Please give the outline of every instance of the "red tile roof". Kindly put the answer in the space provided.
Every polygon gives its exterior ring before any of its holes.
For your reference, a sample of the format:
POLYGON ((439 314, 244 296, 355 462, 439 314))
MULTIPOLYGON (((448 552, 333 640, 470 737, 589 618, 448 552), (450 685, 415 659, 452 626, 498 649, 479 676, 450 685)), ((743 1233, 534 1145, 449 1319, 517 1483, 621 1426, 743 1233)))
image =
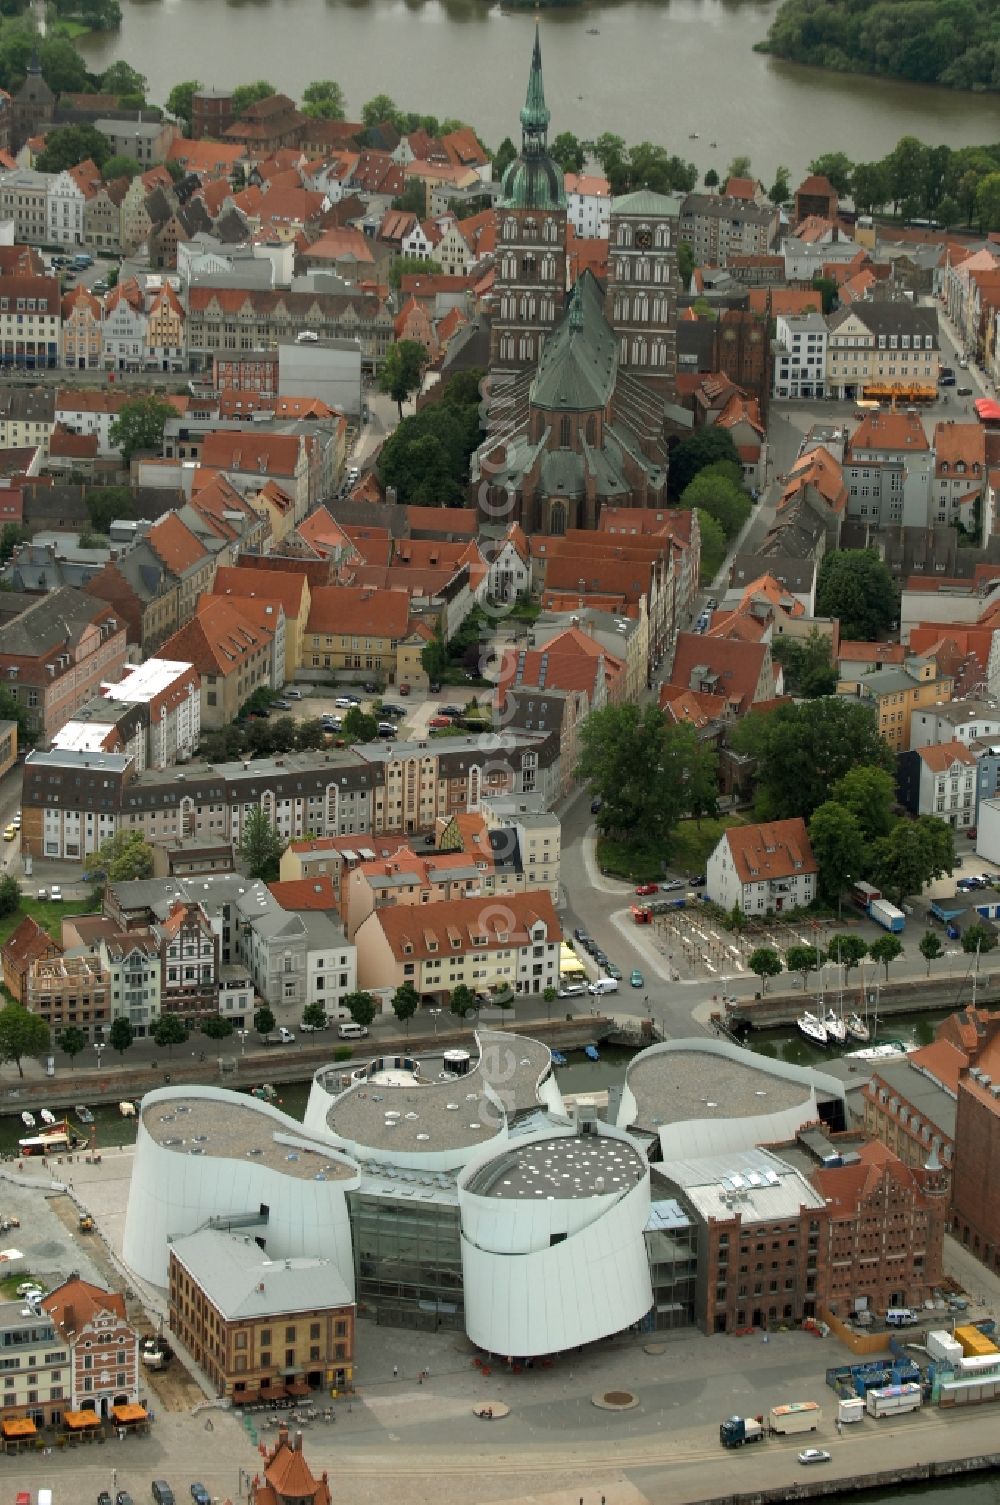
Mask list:
MULTIPOLYGON (((677 636, 671 682, 680 686, 723 696, 737 715, 750 710, 770 651, 766 644, 740 641, 734 638, 711 637, 683 632, 677 636)), ((773 679, 763 687, 765 695, 773 693, 773 679)))
POLYGON ((329 911, 337 908, 337 900, 330 875, 318 875, 307 878, 274 882, 267 886, 282 909, 290 911, 301 910, 329 911))
POLYGON ((365 587, 339 586, 318 587, 313 590, 307 628, 309 633, 340 634, 397 639, 406 636, 409 607, 409 596, 403 591, 371 590, 365 587))
POLYGON ((266 568, 257 569, 249 566, 219 566, 212 587, 213 594, 219 596, 256 596, 271 600, 280 600, 287 617, 296 621, 302 618, 304 611, 304 597, 307 587, 307 576, 294 569, 287 570, 266 568))
POLYGON ((300 440, 296 435, 239 433, 231 431, 215 431, 204 435, 200 460, 206 465, 243 474, 258 474, 263 479, 269 476, 294 477, 300 455, 300 440))
POLYGON ((934 745, 926 745, 917 749, 918 755, 931 772, 940 773, 948 771, 956 762, 973 768, 977 761, 975 756, 961 741, 953 740, 948 742, 934 745))
POLYGON ((267 641, 267 630, 248 622, 236 608, 221 596, 203 595, 200 599, 193 618, 161 646, 159 652, 162 657, 190 661, 202 675, 227 677, 241 672, 246 663, 258 653, 267 641))
POLYGON ((530 927, 541 921, 546 927, 548 941, 557 941, 561 935, 561 927, 550 894, 545 891, 501 895, 485 906, 481 897, 439 902, 429 906, 395 906, 376 910, 363 924, 380 926, 395 960, 414 960, 449 954, 511 948, 529 944, 530 927))
POLYGON ((733 828, 724 833, 739 880, 743 884, 787 878, 816 872, 817 868, 804 822, 800 817, 787 820, 733 828))
POLYGON ((903 412, 880 411, 868 413, 852 434, 849 444, 849 453, 859 450, 885 451, 893 453, 910 451, 916 452, 929 450, 930 445, 919 415, 903 412))
POLYGON ((175 575, 179 575, 203 562, 207 556, 207 551, 191 531, 175 513, 168 513, 153 526, 148 535, 147 542, 166 569, 175 575))

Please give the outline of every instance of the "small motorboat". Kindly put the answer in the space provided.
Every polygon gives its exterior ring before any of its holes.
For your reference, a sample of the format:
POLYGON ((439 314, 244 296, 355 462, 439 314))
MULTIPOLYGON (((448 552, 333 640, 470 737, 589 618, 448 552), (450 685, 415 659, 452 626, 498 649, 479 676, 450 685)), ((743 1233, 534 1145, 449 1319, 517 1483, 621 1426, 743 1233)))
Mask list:
POLYGON ((567 1063, 567 1058, 560 1052, 556 1050, 552 1050, 551 1055, 552 1065, 559 1067, 564 1067, 567 1063))
POLYGON ((696 132, 690 132, 689 135, 689 139, 700 139, 700 133, 696 132))
POLYGON ((34 1128, 36 1124, 36 1119, 31 1113, 26 1110, 21 1113, 22 1122, 26 1128, 34 1128))
POLYGON ((589 1044, 584 1047, 584 1055, 591 1061, 596 1062, 600 1059, 598 1050, 595 1044, 589 1044))
POLYGON ((848 1016, 846 1022, 847 1032, 851 1039, 865 1044, 870 1041, 871 1033, 868 1025, 856 1010, 848 1016))
POLYGON ((23 1156, 44 1155, 68 1151, 77 1144, 77 1137, 71 1130, 67 1120, 56 1120, 50 1125, 44 1126, 37 1134, 19 1140, 19 1151, 23 1156))
POLYGON ((74 1111, 78 1121, 84 1124, 91 1124, 95 1121, 93 1112, 84 1104, 75 1105, 74 1111))
POLYGON ((709 143, 710 147, 714 149, 717 148, 717 142, 713 140, 709 143))
POLYGON ((118 1105, 121 1116, 126 1118, 135 1116, 136 1111, 135 1104, 129 1100, 121 1100, 118 1105))
POLYGON ((599 35, 600 33, 599 29, 595 27, 590 27, 592 28, 587 28, 587 35, 599 35))
POLYGON ((823 1020, 816 1014, 806 1011, 796 1021, 799 1031, 810 1043, 826 1047, 828 1043, 827 1031, 823 1020))
POLYGON ((847 1028, 843 1017, 831 1008, 826 1013, 823 1021, 827 1034, 829 1044, 845 1044, 847 1037, 847 1028))
POLYGON ((848 1058, 858 1060, 876 1060, 898 1058, 909 1054, 909 1049, 901 1040, 890 1040, 872 1046, 848 1053, 848 1058))
POLYGON ((45 1108, 40 1109, 40 1116, 44 1124, 50 1125, 56 1122, 55 1115, 51 1113, 51 1111, 45 1108))

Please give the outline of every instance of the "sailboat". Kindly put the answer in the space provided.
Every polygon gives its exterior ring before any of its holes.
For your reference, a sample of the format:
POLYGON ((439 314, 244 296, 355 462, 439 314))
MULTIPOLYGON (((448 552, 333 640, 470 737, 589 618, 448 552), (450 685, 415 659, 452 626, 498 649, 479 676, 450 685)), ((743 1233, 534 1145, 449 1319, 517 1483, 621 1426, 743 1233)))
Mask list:
POLYGON ((847 1029, 842 1013, 834 1010, 832 1006, 826 1012, 823 1021, 827 1034, 829 1045, 842 1045, 846 1043, 847 1029))
POLYGON ((50 1125, 56 1123, 55 1115, 49 1110, 45 1108, 40 1109, 40 1114, 43 1124, 50 1125))
POLYGON ((856 1010, 847 1017, 846 1024, 847 1032, 851 1039, 867 1045, 871 1037, 871 1032, 867 1023, 856 1010))
POLYGON ((26 1128, 34 1128, 36 1124, 35 1117, 29 1112, 25 1110, 21 1113, 22 1122, 26 1128))
POLYGON ((802 1035, 811 1043, 825 1047, 828 1043, 828 1035, 824 1020, 817 1014, 806 1011, 797 1018, 797 1026, 802 1035))

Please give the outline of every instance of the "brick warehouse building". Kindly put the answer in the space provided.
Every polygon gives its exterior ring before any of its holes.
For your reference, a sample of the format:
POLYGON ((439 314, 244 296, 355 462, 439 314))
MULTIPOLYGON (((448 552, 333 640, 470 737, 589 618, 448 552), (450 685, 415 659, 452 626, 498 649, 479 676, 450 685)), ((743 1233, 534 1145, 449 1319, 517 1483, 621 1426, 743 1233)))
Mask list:
POLYGON ((959 1081, 955 1136, 955 1163, 952 1205, 952 1225, 955 1236, 992 1270, 1000 1273, 1000 1196, 997 1189, 1000 1176, 1000 1038, 994 1037, 990 1048, 980 1054, 979 1063, 963 1072, 959 1081))

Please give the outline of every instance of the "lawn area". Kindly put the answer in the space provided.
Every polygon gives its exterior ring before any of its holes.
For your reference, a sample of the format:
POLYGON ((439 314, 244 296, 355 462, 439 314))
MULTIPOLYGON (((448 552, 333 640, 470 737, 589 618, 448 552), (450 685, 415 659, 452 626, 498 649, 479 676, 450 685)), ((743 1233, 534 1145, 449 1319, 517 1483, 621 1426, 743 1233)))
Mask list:
MULTIPOLYGON (((707 860, 725 829, 747 823, 740 815, 726 815, 715 819, 703 819, 699 826, 694 820, 681 822, 668 858, 668 867, 687 874, 696 874, 704 871, 707 860)), ((661 849, 637 844, 627 844, 610 838, 598 837, 597 860, 602 872, 637 884, 662 880, 664 855, 661 849)))
POLYGON ((55 939, 61 939, 61 922, 64 917, 93 912, 93 906, 85 900, 58 902, 44 901, 22 896, 20 907, 15 913, 0 918, 0 945, 4 944, 27 913, 55 939))

